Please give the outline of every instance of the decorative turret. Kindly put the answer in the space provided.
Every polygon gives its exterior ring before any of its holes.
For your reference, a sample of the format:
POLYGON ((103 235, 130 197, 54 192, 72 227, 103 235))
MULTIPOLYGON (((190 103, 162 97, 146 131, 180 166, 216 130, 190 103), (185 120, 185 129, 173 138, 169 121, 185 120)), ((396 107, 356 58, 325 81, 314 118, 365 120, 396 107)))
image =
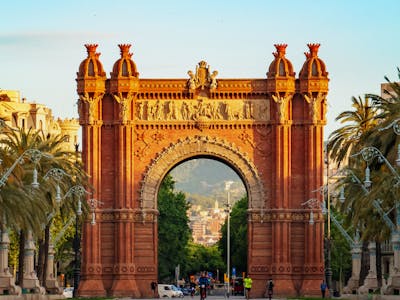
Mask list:
POLYGON ((300 86, 300 93, 328 92, 328 81, 329 83, 328 75, 325 64, 318 56, 318 51, 320 44, 306 44, 311 52, 305 52, 306 58, 307 58, 299 74, 300 86))
POLYGON ((121 58, 116 61, 113 67, 113 72, 110 73, 111 77, 110 84, 110 93, 123 93, 128 92, 137 91, 139 86, 138 78, 139 74, 137 71, 136 65, 132 59, 132 53, 128 53, 131 46, 130 44, 119 44, 121 58))
POLYGON ((274 44, 277 51, 273 53, 275 58, 270 65, 267 74, 267 88, 268 92, 282 93, 282 92, 286 93, 287 92, 293 93, 295 90, 295 72, 293 72, 293 68, 292 64, 285 56, 287 44, 274 44))
POLYGON ((85 44, 87 51, 88 55, 86 59, 82 61, 79 67, 79 72, 77 72, 77 90, 78 94, 91 93, 95 93, 104 92, 105 90, 106 73, 104 71, 102 64, 99 59, 100 53, 96 53, 97 44, 85 44))

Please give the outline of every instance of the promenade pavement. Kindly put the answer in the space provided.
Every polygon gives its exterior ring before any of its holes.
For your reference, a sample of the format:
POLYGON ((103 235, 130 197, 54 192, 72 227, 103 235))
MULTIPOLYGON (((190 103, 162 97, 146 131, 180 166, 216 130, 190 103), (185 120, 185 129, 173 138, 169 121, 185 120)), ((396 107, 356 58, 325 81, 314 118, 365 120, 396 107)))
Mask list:
MULTIPOLYGON (((222 295, 210 295, 205 299, 210 300, 245 300, 245 297, 241 296, 231 296, 228 298, 222 295)), ((189 300, 200 300, 200 297, 198 296, 190 297, 192 296, 186 296, 183 298, 172 298, 178 300, 178 299, 189 300)), ((134 298, 132 298, 126 297, 128 298, 117 298, 114 300, 130 300, 134 298)), ((252 298, 249 300, 268 300, 268 298, 252 298)), ((148 300, 161 299, 159 298, 149 298, 148 300)), ((277 300, 279 299, 277 298, 272 298, 272 300, 277 300)), ((280 298, 279 300, 282 300, 286 298, 280 298)), ((140 299, 143 300, 147 300, 145 299, 140 299)))

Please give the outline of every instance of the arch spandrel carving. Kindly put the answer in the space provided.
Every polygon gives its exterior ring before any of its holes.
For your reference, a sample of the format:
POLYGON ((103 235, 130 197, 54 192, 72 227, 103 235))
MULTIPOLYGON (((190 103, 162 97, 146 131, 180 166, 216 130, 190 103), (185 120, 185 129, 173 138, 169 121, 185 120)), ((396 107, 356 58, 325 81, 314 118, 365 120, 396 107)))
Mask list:
POLYGON ((157 209, 157 192, 163 178, 170 171, 172 167, 189 158, 203 155, 214 157, 223 161, 233 168, 238 172, 244 183, 248 192, 249 204, 249 209, 257 209, 264 210, 266 199, 262 181, 256 167, 245 154, 242 153, 234 144, 230 144, 222 139, 203 136, 189 137, 183 140, 181 139, 176 143, 172 144, 168 147, 155 158, 148 168, 141 185, 140 200, 140 207, 143 211, 157 209))

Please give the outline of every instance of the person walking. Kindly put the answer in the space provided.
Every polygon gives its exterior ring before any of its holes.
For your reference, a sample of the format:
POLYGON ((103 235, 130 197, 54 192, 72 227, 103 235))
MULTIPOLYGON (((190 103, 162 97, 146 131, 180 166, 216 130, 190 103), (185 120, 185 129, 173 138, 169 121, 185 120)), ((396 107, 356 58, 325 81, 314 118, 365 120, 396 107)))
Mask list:
POLYGON ((252 287, 252 280, 249 276, 248 273, 243 281, 245 291, 245 295, 246 299, 249 299, 249 293, 252 287))
POLYGON ((327 290, 327 285, 324 280, 323 280, 320 286, 322 297, 323 298, 325 298, 326 288, 327 290))
POLYGON ((269 279, 268 283, 267 284, 267 291, 269 300, 271 300, 272 299, 273 291, 274 284, 272 280, 273 279, 269 279))

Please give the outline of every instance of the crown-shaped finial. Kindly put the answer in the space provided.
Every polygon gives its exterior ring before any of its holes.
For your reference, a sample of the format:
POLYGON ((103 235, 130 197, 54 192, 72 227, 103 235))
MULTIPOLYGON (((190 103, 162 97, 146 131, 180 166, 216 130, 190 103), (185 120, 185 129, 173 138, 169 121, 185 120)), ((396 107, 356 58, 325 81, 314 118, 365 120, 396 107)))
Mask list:
POLYGON ((285 56, 287 44, 274 44, 275 48, 276 48, 277 52, 273 52, 272 54, 277 58, 278 57, 283 57, 285 56))
POLYGON ((118 45, 120 49, 121 57, 128 57, 126 56, 131 57, 132 55, 132 53, 129 53, 129 52, 131 45, 132 44, 120 44, 118 45))
POLYGON ((310 44, 312 43, 308 44, 307 45, 310 51, 311 56, 317 56, 319 47, 320 47, 320 44, 318 43, 310 44))
POLYGON ((95 54, 98 44, 85 44, 84 46, 86 47, 87 51, 87 52, 89 56, 95 54))

